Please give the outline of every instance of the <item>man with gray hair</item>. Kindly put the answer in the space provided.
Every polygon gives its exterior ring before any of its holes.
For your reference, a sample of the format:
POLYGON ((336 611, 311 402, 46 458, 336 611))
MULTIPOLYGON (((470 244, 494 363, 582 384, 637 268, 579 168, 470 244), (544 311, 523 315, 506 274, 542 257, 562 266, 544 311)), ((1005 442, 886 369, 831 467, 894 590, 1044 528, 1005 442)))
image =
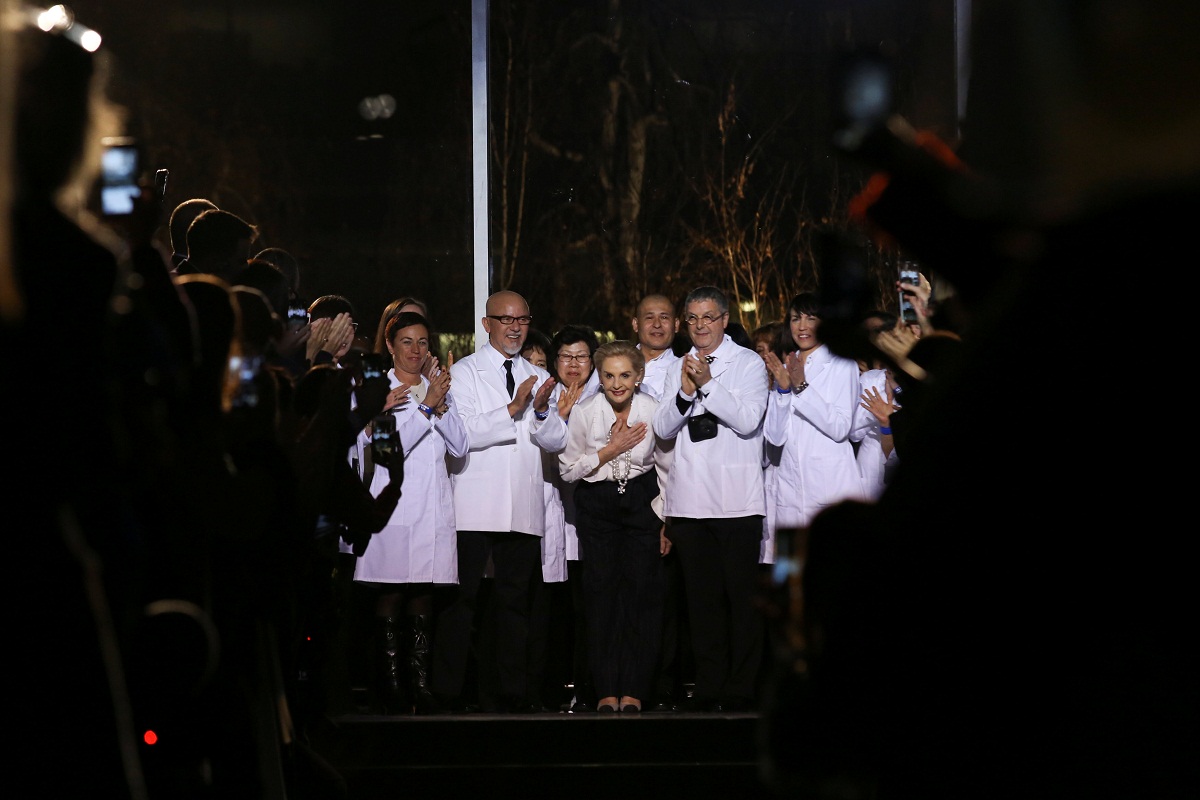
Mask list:
POLYGON ((753 708, 762 655, 764 623, 752 601, 757 588, 759 550, 766 510, 762 472, 763 426, 769 388, 761 359, 755 351, 736 344, 725 332, 729 319, 726 295, 714 286, 696 288, 685 298, 683 319, 694 346, 680 360, 680 368, 669 375, 652 426, 660 438, 675 441, 674 456, 665 491, 664 511, 683 575, 696 676, 694 696, 679 706, 684 711, 748 711, 753 708))

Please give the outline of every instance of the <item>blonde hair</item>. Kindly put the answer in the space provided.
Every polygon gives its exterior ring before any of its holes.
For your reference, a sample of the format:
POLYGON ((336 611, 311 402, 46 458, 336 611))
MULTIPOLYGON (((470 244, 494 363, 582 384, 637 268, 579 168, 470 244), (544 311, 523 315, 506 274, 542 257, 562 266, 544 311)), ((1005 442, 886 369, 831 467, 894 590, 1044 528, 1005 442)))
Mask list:
POLYGON ((644 374, 645 364, 644 356, 639 348, 632 342, 628 340, 616 340, 600 345, 593 353, 593 364, 597 370, 602 369, 604 361, 611 357, 625 357, 629 359, 634 369, 639 375, 644 374))

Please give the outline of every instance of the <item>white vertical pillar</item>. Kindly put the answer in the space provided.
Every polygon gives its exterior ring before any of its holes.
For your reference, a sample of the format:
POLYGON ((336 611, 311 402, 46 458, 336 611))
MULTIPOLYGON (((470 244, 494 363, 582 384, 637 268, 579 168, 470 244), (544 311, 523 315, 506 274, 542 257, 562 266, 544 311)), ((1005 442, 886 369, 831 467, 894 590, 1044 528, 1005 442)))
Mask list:
POLYGON ((489 235, 488 180, 488 56, 489 0, 471 0, 472 8, 471 56, 472 82, 473 248, 473 280, 475 336, 476 350, 488 339, 481 322, 485 314, 486 299, 491 290, 491 273, 489 235))
POLYGON ((957 121, 960 128, 965 115, 970 73, 971 0, 955 0, 955 45, 956 65, 957 121))

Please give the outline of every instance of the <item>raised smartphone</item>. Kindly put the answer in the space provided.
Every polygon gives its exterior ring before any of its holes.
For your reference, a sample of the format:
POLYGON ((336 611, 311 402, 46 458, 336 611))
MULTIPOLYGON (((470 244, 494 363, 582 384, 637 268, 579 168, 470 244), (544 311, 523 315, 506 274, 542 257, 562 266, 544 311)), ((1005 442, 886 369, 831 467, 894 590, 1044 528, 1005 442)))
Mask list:
POLYGON ((133 212, 136 200, 139 196, 140 152, 136 141, 130 137, 106 137, 102 142, 100 185, 100 210, 104 216, 126 216, 133 212))

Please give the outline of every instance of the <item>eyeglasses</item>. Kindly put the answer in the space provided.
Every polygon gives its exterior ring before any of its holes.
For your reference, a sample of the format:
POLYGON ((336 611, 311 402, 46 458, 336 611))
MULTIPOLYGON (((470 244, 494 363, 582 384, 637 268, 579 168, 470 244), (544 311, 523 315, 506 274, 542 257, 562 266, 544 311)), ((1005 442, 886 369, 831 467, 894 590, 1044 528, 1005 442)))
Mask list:
POLYGON ((531 314, 518 317, 507 315, 487 315, 488 318, 496 320, 505 325, 510 325, 516 322, 523 326, 527 326, 531 324, 532 318, 531 314))
POLYGON ((577 363, 582 364, 591 360, 590 354, 564 354, 558 354, 558 361, 565 363, 577 363))
POLYGON ((695 326, 702 323, 706 326, 709 326, 725 317, 728 312, 724 312, 715 316, 708 314, 702 316, 698 316, 694 314, 685 314, 683 318, 684 322, 689 326, 695 326))

